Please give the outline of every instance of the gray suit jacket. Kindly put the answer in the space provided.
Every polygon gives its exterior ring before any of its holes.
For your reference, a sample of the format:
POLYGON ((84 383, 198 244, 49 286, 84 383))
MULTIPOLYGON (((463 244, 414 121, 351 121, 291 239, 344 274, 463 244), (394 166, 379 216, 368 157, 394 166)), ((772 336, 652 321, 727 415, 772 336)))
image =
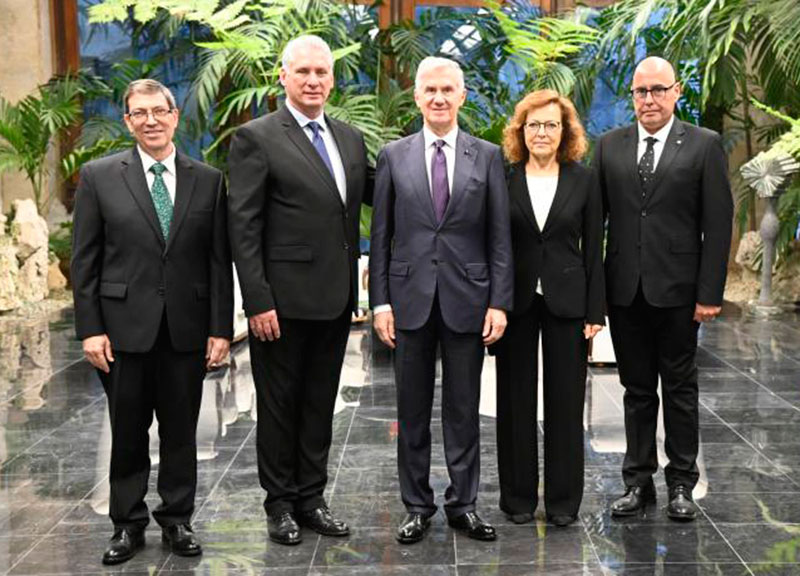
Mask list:
POLYGON ((455 163, 451 197, 442 221, 437 225, 425 166, 424 135, 420 132, 387 145, 380 153, 377 164, 370 253, 370 302, 372 307, 384 304, 392 304, 396 328, 404 330, 418 329, 427 321, 437 292, 444 321, 451 330, 461 333, 481 332, 487 306, 510 311, 513 301, 513 273, 507 189, 501 152, 497 146, 459 131, 456 144, 455 163))

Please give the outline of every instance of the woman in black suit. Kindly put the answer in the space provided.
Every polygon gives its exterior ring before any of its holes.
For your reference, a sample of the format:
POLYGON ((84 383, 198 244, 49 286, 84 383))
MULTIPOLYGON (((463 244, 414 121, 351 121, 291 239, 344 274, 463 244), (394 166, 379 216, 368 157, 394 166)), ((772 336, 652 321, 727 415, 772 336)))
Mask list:
POLYGON ((533 91, 519 103, 504 133, 504 152, 510 164, 509 188, 515 279, 513 312, 504 336, 496 348, 497 392, 497 435, 501 509, 517 524, 531 521, 538 502, 537 406, 538 338, 542 333, 543 361, 545 506, 548 521, 563 527, 575 522, 583 494, 583 416, 588 342, 604 325, 604 284, 602 264, 602 206, 599 186, 594 172, 578 163, 587 150, 585 133, 572 103, 552 90, 533 91))

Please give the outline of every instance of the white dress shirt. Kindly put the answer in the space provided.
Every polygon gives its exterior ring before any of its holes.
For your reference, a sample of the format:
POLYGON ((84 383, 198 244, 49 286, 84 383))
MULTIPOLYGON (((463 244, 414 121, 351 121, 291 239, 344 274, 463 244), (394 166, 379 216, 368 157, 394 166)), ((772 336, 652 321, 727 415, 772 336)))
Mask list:
POLYGON ((445 144, 442 148, 445 156, 448 180, 448 190, 452 196, 452 191, 456 153, 456 143, 458 132, 458 126, 455 127, 442 138, 434 134, 426 125, 423 129, 423 133, 425 148, 426 171, 428 179, 429 189, 432 195, 431 178, 431 164, 435 148, 435 142, 439 140, 444 140, 445 144))
POLYGON ((666 125, 653 134, 648 133, 646 129, 638 122, 638 136, 637 159, 637 166, 646 150, 647 146, 646 138, 651 137, 657 138, 654 144, 654 158, 653 171, 655 172, 666 142, 674 121, 674 115, 672 115, 666 125))
POLYGON ((346 203, 346 178, 344 166, 334 138, 325 121, 324 112, 315 118, 309 118, 292 106, 287 98, 285 105, 309 139, 313 143, 313 130, 307 125, 312 121, 316 122, 321 126, 320 135, 324 143, 330 159, 334 174, 336 185, 343 203, 346 203))
MULTIPOLYGON (((173 205, 175 204, 176 186, 176 170, 175 165, 176 149, 173 143, 171 154, 160 163, 164 165, 166 169, 162 174, 163 178, 173 205)), ((158 162, 143 150, 141 146, 137 145, 138 151, 141 159, 147 182, 148 190, 151 190, 155 179, 155 174, 149 169, 158 162)))
MULTIPOLYGON (((537 176, 526 174, 527 185, 532 206, 535 218, 541 232, 544 229, 555 195, 558 183, 558 175, 550 176, 537 176)), ((541 279, 538 279, 535 291, 539 294, 543 295, 541 284, 541 279)))

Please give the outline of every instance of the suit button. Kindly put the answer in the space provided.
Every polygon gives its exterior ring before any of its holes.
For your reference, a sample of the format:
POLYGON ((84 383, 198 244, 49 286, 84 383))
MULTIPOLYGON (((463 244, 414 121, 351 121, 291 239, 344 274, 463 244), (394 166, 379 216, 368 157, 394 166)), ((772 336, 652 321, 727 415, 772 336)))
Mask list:
POLYGON ((438 265, 438 261, 437 259, 433 259, 431 260, 432 264, 437 265, 438 265))
POLYGON ((345 250, 349 250, 350 247, 348 242, 344 242, 343 247, 345 250))
POLYGON ((165 290, 163 286, 159 286, 157 290, 157 293, 161 296, 163 296, 165 294, 165 290))
POLYGON ((641 211, 641 216, 642 218, 646 217, 647 213, 646 209, 641 211))

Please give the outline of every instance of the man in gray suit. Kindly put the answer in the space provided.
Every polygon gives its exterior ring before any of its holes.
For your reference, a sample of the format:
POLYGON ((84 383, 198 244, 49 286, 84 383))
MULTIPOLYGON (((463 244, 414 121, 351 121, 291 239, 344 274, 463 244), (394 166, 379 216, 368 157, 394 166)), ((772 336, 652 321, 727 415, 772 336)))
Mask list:
POLYGON ((459 131, 456 118, 466 96, 462 70, 449 59, 430 57, 421 62, 416 75, 415 99, 424 119, 423 131, 387 145, 378 157, 372 224, 370 266, 370 297, 376 333, 385 344, 394 350, 399 422, 398 461, 401 494, 408 513, 396 532, 399 543, 413 543, 422 539, 436 508, 429 480, 431 444, 430 430, 437 343, 442 356, 442 422, 450 484, 445 493, 445 509, 449 525, 478 540, 495 540, 495 530, 475 513, 479 475, 479 399, 484 347, 501 338, 513 299, 512 263, 507 191, 500 148, 459 131))

